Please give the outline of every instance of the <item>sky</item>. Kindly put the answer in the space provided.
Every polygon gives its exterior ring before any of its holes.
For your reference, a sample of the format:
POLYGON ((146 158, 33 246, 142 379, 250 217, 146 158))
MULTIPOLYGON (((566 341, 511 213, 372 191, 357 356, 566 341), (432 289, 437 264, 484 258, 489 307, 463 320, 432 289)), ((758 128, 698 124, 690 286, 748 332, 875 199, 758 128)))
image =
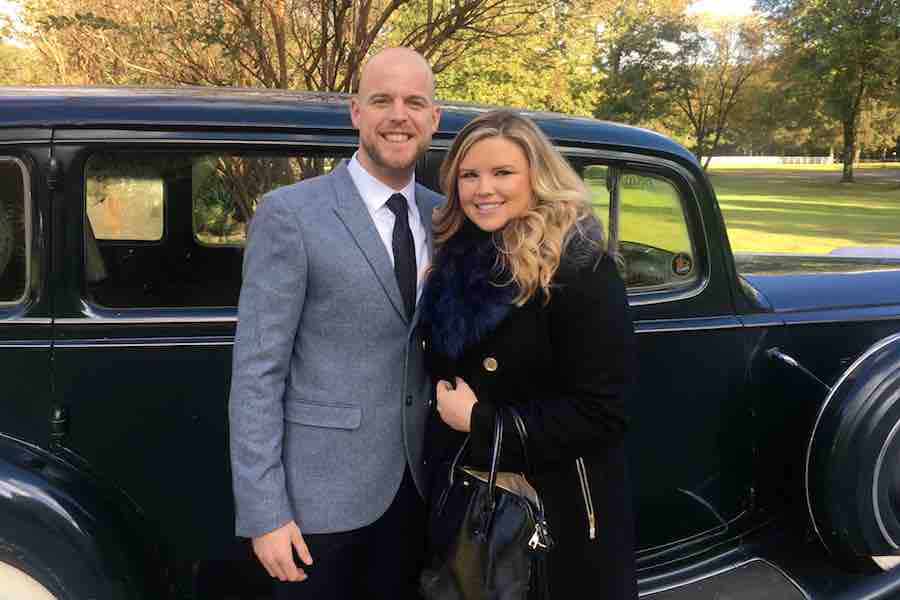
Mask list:
POLYGON ((752 12, 754 0, 698 0, 691 5, 688 9, 688 13, 701 12, 705 12, 717 16, 744 16, 748 15, 752 12))
MULTIPOLYGON (((698 0, 689 7, 688 12, 705 12, 717 16, 740 16, 752 13, 753 0, 698 0)), ((0 0, 0 14, 14 14, 14 6, 11 0, 0 0)))
POLYGON ((0 14, 11 14, 13 9, 12 4, 9 0, 0 0, 0 14))

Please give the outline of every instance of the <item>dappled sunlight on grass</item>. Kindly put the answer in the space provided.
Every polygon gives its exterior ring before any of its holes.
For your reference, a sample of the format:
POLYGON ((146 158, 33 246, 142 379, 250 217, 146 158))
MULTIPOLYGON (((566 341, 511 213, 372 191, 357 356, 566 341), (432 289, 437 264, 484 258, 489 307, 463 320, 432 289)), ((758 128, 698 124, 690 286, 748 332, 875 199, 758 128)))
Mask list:
POLYGON ((712 172, 711 178, 725 219, 732 248, 737 252, 786 252, 808 254, 827 253, 836 248, 855 246, 887 246, 900 245, 900 170, 885 169, 872 171, 861 170, 858 184, 841 184, 835 177, 805 173, 786 178, 780 171, 775 174, 768 171, 712 172))

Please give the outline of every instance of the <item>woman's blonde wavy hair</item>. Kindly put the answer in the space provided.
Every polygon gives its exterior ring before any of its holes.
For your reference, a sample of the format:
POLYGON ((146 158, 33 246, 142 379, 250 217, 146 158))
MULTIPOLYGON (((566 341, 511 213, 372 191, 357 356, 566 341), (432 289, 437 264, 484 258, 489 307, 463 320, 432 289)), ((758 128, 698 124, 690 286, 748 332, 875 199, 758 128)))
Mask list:
MULTIPOLYGON (((566 245, 576 236, 587 239, 581 223, 592 215, 588 191, 581 179, 530 119, 508 110, 496 110, 481 115, 466 125, 456 137, 440 169, 441 185, 447 199, 446 203, 436 211, 433 222, 436 243, 440 246, 448 241, 464 224, 466 217, 462 209, 458 192, 458 175, 460 163, 474 144, 488 138, 500 136, 518 145, 524 152, 528 160, 533 199, 529 210, 522 216, 512 220, 501 230, 497 266, 510 274, 510 282, 517 285, 518 293, 513 302, 518 306, 525 304, 540 290, 545 303, 549 301, 551 281, 558 268, 566 245)), ((592 244, 599 245, 602 241, 590 240, 592 244)))

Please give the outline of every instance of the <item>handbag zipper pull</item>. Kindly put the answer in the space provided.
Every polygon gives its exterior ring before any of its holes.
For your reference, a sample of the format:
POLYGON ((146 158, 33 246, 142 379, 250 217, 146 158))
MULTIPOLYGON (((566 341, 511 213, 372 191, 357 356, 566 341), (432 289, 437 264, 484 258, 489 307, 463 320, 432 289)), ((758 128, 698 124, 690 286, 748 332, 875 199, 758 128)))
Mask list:
POLYGON ((534 551, 539 549, 543 551, 549 550, 553 546, 553 541, 549 534, 549 531, 546 525, 543 521, 539 521, 535 525, 534 531, 528 543, 529 548, 534 551))

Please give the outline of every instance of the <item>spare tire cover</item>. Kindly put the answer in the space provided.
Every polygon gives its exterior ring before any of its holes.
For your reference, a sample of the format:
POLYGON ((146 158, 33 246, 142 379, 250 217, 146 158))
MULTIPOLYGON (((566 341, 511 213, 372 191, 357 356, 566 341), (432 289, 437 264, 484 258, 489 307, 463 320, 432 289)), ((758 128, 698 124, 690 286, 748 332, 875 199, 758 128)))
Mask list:
POLYGON ((809 440, 805 468, 806 504, 816 532, 831 553, 851 557, 897 554, 900 550, 900 333, 880 341, 869 348, 842 374, 821 407, 809 440))

